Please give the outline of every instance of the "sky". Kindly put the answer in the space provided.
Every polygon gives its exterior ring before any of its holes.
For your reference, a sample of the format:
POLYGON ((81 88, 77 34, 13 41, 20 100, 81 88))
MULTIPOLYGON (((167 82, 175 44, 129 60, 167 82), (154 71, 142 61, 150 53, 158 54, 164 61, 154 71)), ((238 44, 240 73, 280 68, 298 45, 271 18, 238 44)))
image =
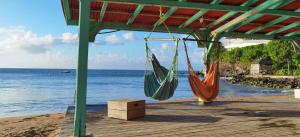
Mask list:
MULTIPOLYGON (((75 26, 67 26, 63 14, 60 0, 28 0, 25 2, 21 0, 10 0, 8 1, 2 1, 0 5, 0 68, 72 68, 76 68, 77 59, 78 37, 77 39, 78 28, 75 26)), ((120 31, 115 33, 97 35, 95 43, 90 43, 89 50, 89 69, 124 69, 143 70, 145 66, 145 41, 142 39, 150 34, 146 32, 120 31)), ((175 47, 173 42, 164 42, 154 41, 149 43, 152 51, 163 65, 167 67, 170 66, 175 47)), ((188 42, 188 48, 191 60, 195 69, 200 71, 203 67, 203 63, 204 49, 197 48, 196 43, 188 42)), ((255 44, 264 43, 268 41, 257 41, 222 39, 222 41, 226 47, 245 46, 255 44)), ((179 70, 186 70, 187 66, 184 50, 180 41, 179 52, 179 70)), ((153 33, 152 37, 169 37, 169 34, 153 33)), ((185 37, 185 35, 173 35, 176 37, 185 37)))

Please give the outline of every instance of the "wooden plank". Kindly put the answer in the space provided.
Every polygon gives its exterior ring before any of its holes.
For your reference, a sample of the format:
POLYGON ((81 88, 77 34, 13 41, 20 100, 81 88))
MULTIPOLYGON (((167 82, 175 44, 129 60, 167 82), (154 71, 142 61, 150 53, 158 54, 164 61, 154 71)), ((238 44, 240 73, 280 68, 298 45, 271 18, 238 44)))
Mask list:
MULTIPOLYGON (((187 20, 185 22, 179 26, 179 28, 183 28, 186 27, 192 23, 196 20, 198 19, 206 13, 209 11, 205 9, 202 9, 199 11, 187 20)), ((213 4, 217 4, 221 3, 222 0, 214 0, 210 3, 213 4)))
MULTIPOLYGON (((237 14, 239 12, 233 11, 231 11, 221 17, 214 21, 208 25, 207 26, 208 30, 209 29, 218 24, 237 14)), ((252 5, 253 4, 259 0, 249 0, 247 1, 240 6, 248 7, 252 5)))
MULTIPOLYGON (((246 32, 246 34, 249 34, 257 32, 264 29, 272 26, 285 20, 291 17, 287 16, 283 16, 281 17, 280 17, 267 23, 253 29, 246 32)), ((294 12, 300 12, 300 9, 299 9, 294 12)), ((288 36, 293 36, 291 35, 285 35, 288 36)))
POLYGON ((265 35, 273 35, 284 31, 295 27, 300 26, 300 21, 296 22, 293 23, 288 25, 276 30, 270 32, 265 35))
POLYGON ((281 2, 280 0, 268 0, 256 7, 251 10, 250 11, 243 14, 227 23, 212 31, 211 34, 215 36, 221 33, 237 24, 242 22, 249 18, 249 17, 258 13, 264 10, 265 10, 275 4, 281 2))
MULTIPOLYGON (((265 14, 260 13, 262 14, 257 14, 250 17, 246 20, 242 22, 241 23, 234 26, 233 26, 226 31, 228 32, 233 31, 247 24, 248 24, 257 19, 264 16, 265 14)), ((284 1, 280 1, 271 6, 269 9, 276 9, 284 6, 294 1, 295 0, 288 0, 284 1)))
POLYGON ((102 7, 100 13, 99 22, 102 22, 105 14, 108 2, 104 1, 106 2, 103 2, 102 7))
MULTIPOLYGON (((160 18, 154 25, 154 27, 161 25, 164 21, 168 19, 178 8, 179 7, 170 7, 168 11, 166 13, 165 12, 161 18, 160 16, 160 18)), ((183 2, 187 0, 178 0, 179 2, 183 2)))
POLYGON ((144 5, 140 5, 142 4, 138 5, 138 7, 137 7, 132 15, 128 20, 126 24, 129 25, 133 23, 135 19, 140 13, 143 9, 144 7, 144 5))
MULTIPOLYGON (((202 9, 213 10, 230 11, 243 12, 247 12, 253 8, 249 7, 236 6, 228 5, 223 5, 209 4, 190 2, 184 2, 165 0, 143 0, 145 1, 137 0, 91 0, 97 2, 101 2, 106 1, 110 3, 117 3, 136 4, 141 4, 149 6, 154 6, 173 7, 191 9, 196 9, 200 10, 202 9)), ((268 9, 261 12, 262 14, 266 14, 282 16, 286 15, 287 16, 296 17, 300 17, 300 14, 292 11, 276 10, 268 9)), ((274 1, 276 0, 272 0, 274 1)))

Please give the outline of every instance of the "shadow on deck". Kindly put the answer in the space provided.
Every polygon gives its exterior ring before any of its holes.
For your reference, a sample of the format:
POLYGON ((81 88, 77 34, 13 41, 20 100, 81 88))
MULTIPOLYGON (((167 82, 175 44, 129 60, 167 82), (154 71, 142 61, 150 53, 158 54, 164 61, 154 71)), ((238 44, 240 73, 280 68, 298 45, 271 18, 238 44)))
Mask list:
MULTIPOLYGON (((208 136, 214 135, 217 136, 246 136, 250 134, 254 136, 278 136, 282 135, 299 136, 300 112, 299 101, 287 99, 286 97, 265 97, 251 98, 243 97, 234 99, 236 100, 222 98, 215 102, 205 106, 199 105, 192 99, 187 99, 158 103, 148 103, 146 106, 146 117, 129 121, 109 118, 106 116, 107 110, 107 105, 87 105, 87 134, 91 136, 146 136, 208 136)), ((67 111, 66 118, 63 125, 62 136, 72 136, 73 122, 74 106, 70 106, 67 111)))

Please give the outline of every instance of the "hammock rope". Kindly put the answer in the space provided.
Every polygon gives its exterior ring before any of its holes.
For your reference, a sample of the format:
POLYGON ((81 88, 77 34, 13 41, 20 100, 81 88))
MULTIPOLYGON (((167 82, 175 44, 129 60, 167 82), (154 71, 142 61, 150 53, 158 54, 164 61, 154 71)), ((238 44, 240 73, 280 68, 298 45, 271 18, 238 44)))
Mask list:
MULTIPOLYGON (((162 22, 162 23, 168 32, 171 38, 150 38, 150 37, 153 31, 154 32, 157 25, 153 27, 153 28, 149 35, 145 40, 146 56, 146 62, 144 78, 144 91, 146 96, 158 100, 164 100, 168 99, 172 97, 178 85, 178 53, 178 49, 179 39, 174 37, 171 33, 165 22, 162 22), (160 64, 158 60, 155 55, 151 51, 148 45, 148 40, 160 40, 175 41, 175 53, 173 57, 172 64, 169 69, 169 70, 160 64)), ((161 20, 163 15, 162 11, 162 7, 160 7, 160 18, 161 20)))
POLYGON ((146 68, 144 76, 144 91, 146 96, 158 100, 164 100, 168 99, 172 97, 178 85, 178 78, 177 74, 178 68, 178 40, 176 40, 175 50, 175 54, 172 61, 172 65, 170 66, 169 70, 162 66, 160 64, 156 57, 151 51, 148 45, 148 41, 146 39, 146 45, 145 43, 146 51, 146 68))
POLYGON ((198 76, 194 70, 192 66, 188 55, 187 48, 185 41, 183 41, 186 55, 188 67, 188 71, 189 75, 188 77, 191 88, 195 96, 199 97, 200 98, 205 101, 211 101, 217 97, 219 88, 218 66, 218 60, 217 62, 212 64, 204 80, 201 80, 198 76))

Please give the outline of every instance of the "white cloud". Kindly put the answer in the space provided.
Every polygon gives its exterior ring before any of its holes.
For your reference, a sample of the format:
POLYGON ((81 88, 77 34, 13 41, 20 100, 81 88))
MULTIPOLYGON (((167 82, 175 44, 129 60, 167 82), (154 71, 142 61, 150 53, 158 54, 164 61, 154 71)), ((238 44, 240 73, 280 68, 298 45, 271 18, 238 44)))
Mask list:
POLYGON ((145 58, 146 57, 136 58, 131 58, 126 54, 121 54, 109 52, 104 52, 106 53, 100 52, 102 53, 98 53, 90 58, 89 63, 90 68, 94 68, 109 69, 114 69, 112 68, 119 69, 139 69, 144 68, 145 58))
MULTIPOLYGON (((27 29, 23 27, 0 27, 0 68, 66 68, 76 68, 76 51, 75 47, 70 47, 65 45, 76 45, 78 38, 77 34, 71 33, 64 33, 60 36, 56 37, 51 34, 40 35, 27 29)), ((123 54, 110 52, 106 53, 96 53, 90 54, 89 61, 89 68, 114 69, 114 68, 121 69, 144 69, 145 57, 143 56, 134 58, 125 53, 123 54)), ((120 36, 113 34, 108 36, 103 40, 96 40, 95 45, 104 45, 108 44, 115 45, 120 45, 125 43, 121 40, 133 38, 132 34, 126 34, 126 36, 120 36)), ((97 48, 96 46, 91 48, 97 48)))
POLYGON ((24 27, 0 27, 0 67, 11 67, 22 68, 26 67, 33 68, 74 68, 75 58, 68 54, 67 54, 62 51, 58 50, 56 44, 60 44, 64 43, 67 37, 63 35, 65 37, 55 37, 51 34, 40 35, 27 29, 24 27))
POLYGON ((116 44, 121 44, 120 38, 115 34, 111 34, 113 35, 110 35, 105 38, 105 42, 110 43, 108 44, 113 44, 118 45, 116 44))
POLYGON ((269 40, 257 40, 241 39, 234 39, 224 38, 220 40, 224 46, 225 48, 229 48, 244 47, 248 46, 261 44, 269 42, 269 40))
POLYGON ((182 35, 180 35, 181 40, 182 38, 186 38, 190 35, 184 34, 182 35))
MULTIPOLYGON (((136 39, 135 35, 131 32, 127 32, 129 33, 125 33, 121 36, 115 35, 117 34, 112 34, 105 37, 103 41, 102 37, 101 39, 96 39, 95 42, 94 42, 90 44, 94 46, 103 45, 122 45, 125 43, 122 41, 131 40, 136 40, 136 39)), ((78 35, 76 34, 67 32, 62 34, 61 38, 58 39, 62 41, 60 42, 63 44, 71 44, 73 45, 77 43, 78 39, 78 35)))
POLYGON ((193 64, 203 64, 204 62, 203 58, 204 56, 204 49, 202 48, 198 48, 192 52, 190 56, 190 59, 193 64))
POLYGON ((39 35, 33 32, 22 27, 4 27, 0 28, 0 50, 2 53, 5 52, 24 52, 37 53, 41 53, 46 52, 47 48, 46 46, 48 46, 53 45, 56 41, 56 40, 51 34, 43 35, 39 35))
POLYGON ((75 68, 76 59, 75 56, 72 56, 64 53, 60 51, 46 51, 45 53, 41 54, 32 54, 28 53, 14 54, 10 54, 0 55, 0 68, 7 68, 5 67, 14 68, 75 68))
POLYGON ((78 40, 78 35, 77 34, 69 33, 63 33, 62 36, 61 40, 62 38, 62 43, 71 44, 73 44, 77 42, 78 40))
POLYGON ((122 35, 125 40, 135 40, 136 39, 135 35, 131 32, 126 32, 128 33, 125 33, 122 35))
POLYGON ((170 46, 168 43, 162 43, 161 45, 161 49, 163 52, 169 50, 170 46))

